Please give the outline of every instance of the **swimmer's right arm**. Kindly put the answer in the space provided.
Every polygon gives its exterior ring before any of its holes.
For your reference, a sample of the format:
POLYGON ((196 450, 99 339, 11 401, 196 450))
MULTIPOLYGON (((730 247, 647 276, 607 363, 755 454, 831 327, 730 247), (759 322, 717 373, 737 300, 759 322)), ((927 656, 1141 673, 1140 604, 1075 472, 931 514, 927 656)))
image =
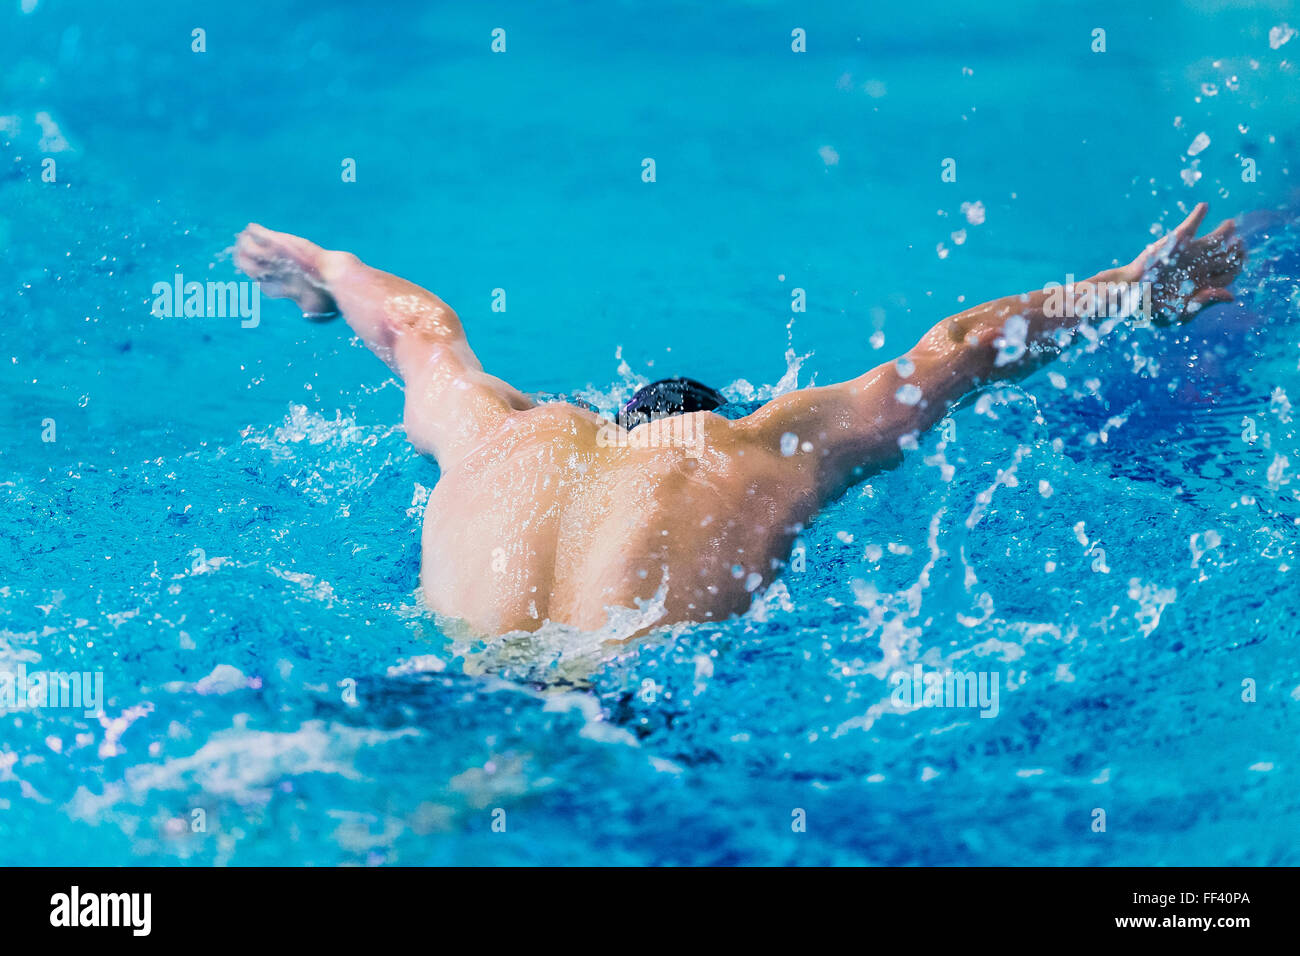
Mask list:
POLYGON ((1110 318, 1135 318, 1141 313, 1163 324, 1183 321, 1206 307, 1234 299, 1226 287, 1236 278, 1245 260, 1245 250, 1229 219, 1207 236, 1194 238, 1209 206, 1201 202, 1173 232, 1149 246, 1129 265, 1108 269, 1068 287, 1054 282, 1044 289, 995 300, 947 318, 927 333, 899 364, 916 368, 912 380, 921 391, 921 428, 930 426, 967 393, 989 382, 1018 380, 1057 356, 1081 323, 1098 324, 1110 318))
MULTIPOLYGON (((991 382, 1017 380, 1057 355, 1080 320, 1077 309, 1063 309, 1064 291, 1041 290, 994 300, 949 317, 935 326, 904 356, 845 383, 790 392, 735 423, 737 432, 783 453, 794 447, 790 463, 811 473, 825 494, 833 494, 857 480, 899 460, 899 440, 935 425, 963 396, 991 382)), ((1246 254, 1229 221, 1202 239, 1193 239, 1208 207, 1201 203, 1175 231, 1150 246, 1128 266, 1105 270, 1073 287, 1075 297, 1106 293, 1111 285, 1139 290, 1141 281, 1152 283, 1152 312, 1180 317, 1233 297, 1226 289, 1240 270, 1246 254)))

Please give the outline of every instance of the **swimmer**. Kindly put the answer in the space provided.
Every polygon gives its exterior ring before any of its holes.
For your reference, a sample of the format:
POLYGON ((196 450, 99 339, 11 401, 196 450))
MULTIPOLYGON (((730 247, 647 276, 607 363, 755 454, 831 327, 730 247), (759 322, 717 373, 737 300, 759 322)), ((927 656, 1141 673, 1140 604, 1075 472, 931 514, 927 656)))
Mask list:
POLYGON ((483 370, 455 313, 435 295, 403 279, 367 266, 351 253, 325 250, 307 240, 251 224, 238 237, 235 263, 270 296, 290 298, 311 319, 339 316, 404 382, 406 436, 417 450, 436 459, 442 473, 428 500, 422 535, 421 585, 426 606, 485 635, 537 630, 547 620, 593 632, 606 624, 609 611, 659 599, 663 610, 655 625, 722 619, 746 611, 753 597, 782 571, 794 540, 821 508, 855 483, 900 461, 900 442, 933 426, 959 401, 984 385, 1021 378, 1058 354, 1095 301, 1115 300, 1114 290, 1141 289, 1127 304, 1144 298, 1151 318, 1163 324, 1184 321, 1205 307, 1233 300, 1228 288, 1245 262, 1245 248, 1229 220, 1201 239, 1195 236, 1208 208, 1203 202, 1170 234, 1149 246, 1132 262, 1073 285, 1073 298, 1064 309, 1060 288, 993 300, 942 320, 904 356, 842 383, 792 391, 733 421, 714 412, 724 398, 698 382, 676 378, 646 386, 612 423, 592 410, 563 402, 537 404, 509 383, 483 370))

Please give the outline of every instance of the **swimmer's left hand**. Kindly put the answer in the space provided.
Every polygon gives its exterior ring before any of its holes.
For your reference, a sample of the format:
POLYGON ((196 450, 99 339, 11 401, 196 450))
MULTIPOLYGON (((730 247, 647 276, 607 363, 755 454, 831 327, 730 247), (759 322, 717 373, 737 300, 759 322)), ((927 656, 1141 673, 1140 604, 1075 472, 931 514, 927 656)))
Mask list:
POLYGON ((1247 258, 1245 244, 1235 233, 1233 220, 1225 220, 1212 232, 1198 239, 1195 235, 1208 210, 1208 204, 1200 203, 1174 231, 1149 246, 1131 263, 1119 271, 1123 279, 1130 282, 1148 281, 1152 283, 1153 320, 1160 324, 1176 324, 1186 321, 1202 310, 1213 305, 1233 301, 1234 297, 1227 287, 1237 278, 1247 258))

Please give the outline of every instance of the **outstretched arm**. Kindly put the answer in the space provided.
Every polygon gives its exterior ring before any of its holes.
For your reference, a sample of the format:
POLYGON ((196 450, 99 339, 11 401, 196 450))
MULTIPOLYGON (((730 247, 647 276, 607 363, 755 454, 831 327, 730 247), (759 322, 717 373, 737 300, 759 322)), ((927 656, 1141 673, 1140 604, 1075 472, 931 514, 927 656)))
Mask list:
POLYGON ((433 454, 444 469, 459 459, 513 412, 531 407, 532 402, 507 383, 485 372, 470 347, 457 314, 434 294, 406 280, 365 265, 351 253, 325 250, 304 239, 251 224, 238 236, 235 264, 250 277, 260 281, 266 295, 293 299, 306 314, 319 318, 341 313, 351 328, 406 384, 405 424, 408 438, 421 452, 433 454))
POLYGON ((1246 253, 1229 220, 1200 240, 1194 236, 1209 207, 1202 202, 1173 233, 1150 246, 1129 265, 1104 271, 1074 286, 1000 298, 949 317, 930 330, 906 355, 845 383, 791 392, 769 403, 735 426, 757 441, 778 448, 785 433, 798 436, 794 465, 811 469, 823 494, 832 496, 866 474, 892 464, 899 456, 899 439, 933 426, 963 396, 987 383, 1018 379, 1057 355, 1075 328, 1090 316, 1119 314, 1130 317, 1147 308, 1156 321, 1178 321, 1209 305, 1232 300, 1227 287, 1239 272, 1246 253))

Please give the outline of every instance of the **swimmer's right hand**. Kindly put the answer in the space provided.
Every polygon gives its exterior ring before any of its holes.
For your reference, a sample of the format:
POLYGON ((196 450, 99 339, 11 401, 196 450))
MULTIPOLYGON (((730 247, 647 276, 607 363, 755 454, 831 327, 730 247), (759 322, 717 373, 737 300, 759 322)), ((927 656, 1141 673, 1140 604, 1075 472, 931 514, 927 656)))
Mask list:
POLYGON ((1203 309, 1212 305, 1233 301, 1234 297, 1228 288, 1238 275, 1247 258, 1245 244, 1235 233, 1233 220, 1225 220, 1212 232, 1198 239, 1194 236, 1208 210, 1208 204, 1201 202, 1175 230, 1149 246, 1132 263, 1118 271, 1126 282, 1152 282, 1152 319, 1159 324, 1176 324, 1186 321, 1203 309))

